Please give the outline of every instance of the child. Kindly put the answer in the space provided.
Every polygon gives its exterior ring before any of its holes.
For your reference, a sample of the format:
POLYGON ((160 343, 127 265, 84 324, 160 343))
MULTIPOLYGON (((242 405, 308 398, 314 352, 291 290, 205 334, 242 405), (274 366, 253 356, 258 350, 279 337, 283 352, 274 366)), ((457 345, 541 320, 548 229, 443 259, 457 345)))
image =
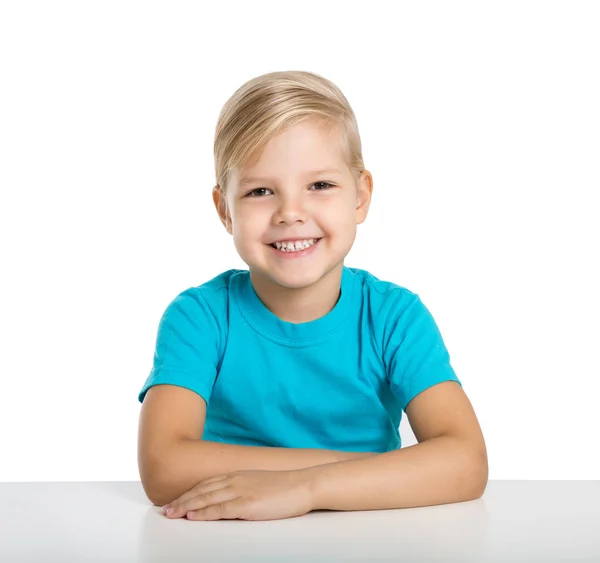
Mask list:
MULTIPOLYGON (((336 497, 332 491, 341 477, 331 474, 322 508, 349 510, 438 504, 480 497, 487 481, 487 455, 479 425, 450 362, 449 355, 435 321, 416 293, 357 268, 343 264, 355 238, 357 226, 367 218, 373 188, 372 175, 364 168, 357 122, 347 99, 333 83, 311 72, 273 72, 254 78, 238 89, 223 107, 217 123, 214 148, 217 185, 213 188, 213 201, 220 218, 248 270, 231 269, 179 294, 168 306, 159 323, 153 367, 138 397, 143 404, 140 422, 139 458, 142 481, 150 499, 163 503, 182 495, 175 503, 179 511, 202 508, 192 486, 237 473, 272 485, 275 471, 287 473, 343 465, 353 475, 336 497), (399 428, 404 410, 419 442, 432 441, 401 450, 399 428), (398 484, 404 479, 407 488, 394 496, 386 468, 397 469, 398 484), (380 480, 381 489, 358 493, 358 483, 367 476, 380 480)), ((268 507, 241 510, 235 516, 198 511, 190 517, 265 519, 299 515, 315 508, 301 500, 284 515, 282 497, 275 496, 268 507)))

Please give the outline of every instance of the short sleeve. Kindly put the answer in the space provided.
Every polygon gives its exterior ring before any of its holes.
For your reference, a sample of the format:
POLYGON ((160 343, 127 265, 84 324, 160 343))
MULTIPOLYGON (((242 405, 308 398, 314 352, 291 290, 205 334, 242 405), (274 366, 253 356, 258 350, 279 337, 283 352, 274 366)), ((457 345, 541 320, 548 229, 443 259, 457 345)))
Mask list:
POLYGON ((450 380, 455 381, 462 386, 450 362, 449 354, 439 329, 432 315, 418 295, 411 292, 405 292, 400 299, 395 299, 388 317, 389 321, 386 331, 383 354, 391 389, 403 411, 408 404, 417 394, 438 383, 450 380))
POLYGON ((219 354, 219 337, 218 323, 205 298, 197 288, 190 288, 179 295, 168 305, 160 320, 158 328, 152 369, 138 397, 139 402, 143 403, 145 395, 149 388, 158 384, 170 384, 187 388, 202 396, 208 405, 217 374, 219 354))

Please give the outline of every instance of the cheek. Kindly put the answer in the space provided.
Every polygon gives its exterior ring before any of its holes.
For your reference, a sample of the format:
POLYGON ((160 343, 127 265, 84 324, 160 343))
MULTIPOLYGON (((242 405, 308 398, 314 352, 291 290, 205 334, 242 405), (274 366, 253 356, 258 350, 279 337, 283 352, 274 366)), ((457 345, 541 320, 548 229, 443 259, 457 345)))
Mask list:
POLYGON ((255 234, 261 231, 264 220, 260 214, 254 213, 251 215, 247 213, 243 214, 239 213, 233 217, 234 231, 240 234, 240 236, 245 235, 250 235, 255 234))
POLYGON ((251 252, 259 246, 265 235, 265 229, 263 221, 256 217, 250 220, 248 217, 243 217, 237 216, 233 222, 233 238, 236 249, 245 253, 251 252))
POLYGON ((324 229, 330 230, 333 235, 336 231, 340 233, 351 231, 356 227, 356 215, 355 210, 351 205, 345 204, 347 205, 334 207, 328 209, 324 209, 319 215, 319 221, 323 226, 324 229))

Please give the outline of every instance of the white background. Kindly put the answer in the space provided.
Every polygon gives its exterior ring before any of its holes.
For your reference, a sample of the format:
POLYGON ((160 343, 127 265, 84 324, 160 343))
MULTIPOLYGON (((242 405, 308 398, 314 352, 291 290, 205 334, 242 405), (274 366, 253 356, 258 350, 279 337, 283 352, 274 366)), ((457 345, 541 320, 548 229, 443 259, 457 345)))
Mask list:
MULTIPOLYGON (((599 479, 599 335, 600 41, 600 6, 595 2, 256 2, 3 2, 0 7, 0 223, 2 247, 1 303, 0 481, 139 480, 137 462, 138 394, 151 368, 158 322, 166 306, 180 292, 231 268, 246 268, 216 214, 210 192, 215 183, 212 144, 217 115, 228 97, 249 78, 276 70, 310 70, 331 79, 344 91, 357 115, 367 167, 375 177, 371 210, 345 263, 418 292, 438 323, 457 373, 474 406, 486 438, 492 479, 599 479)), ((405 446, 415 442, 405 421, 400 426, 405 446)))

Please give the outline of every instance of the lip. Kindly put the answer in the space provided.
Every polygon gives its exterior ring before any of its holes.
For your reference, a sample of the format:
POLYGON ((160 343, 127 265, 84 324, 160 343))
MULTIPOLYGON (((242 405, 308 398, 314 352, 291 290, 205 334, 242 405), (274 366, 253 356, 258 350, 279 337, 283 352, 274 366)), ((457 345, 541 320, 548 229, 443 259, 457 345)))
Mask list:
MULTIPOLYGON (((271 245, 267 245, 270 247, 277 257, 284 259, 295 259, 305 257, 311 255, 319 245, 322 239, 323 238, 319 238, 315 244, 308 248, 303 250, 293 252, 281 251, 271 245)), ((298 238, 293 240, 299 240, 298 238)))
POLYGON ((298 238, 278 239, 268 244, 273 244, 276 242, 293 242, 305 240, 318 239, 323 237, 296 237, 298 238))

